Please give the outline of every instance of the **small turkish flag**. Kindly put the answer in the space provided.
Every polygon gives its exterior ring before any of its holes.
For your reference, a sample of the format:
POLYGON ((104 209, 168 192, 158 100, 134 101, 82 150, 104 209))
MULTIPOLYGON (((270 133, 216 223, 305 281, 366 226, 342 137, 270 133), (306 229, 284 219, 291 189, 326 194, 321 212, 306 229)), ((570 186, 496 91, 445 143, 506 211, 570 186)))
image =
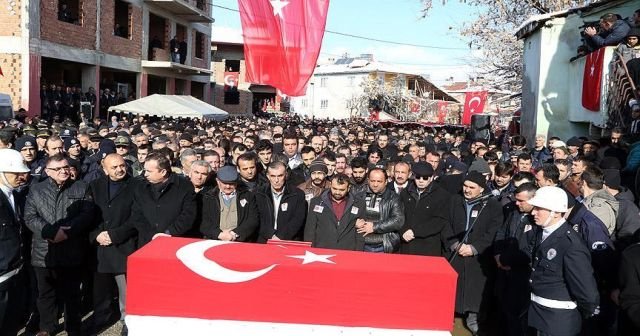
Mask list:
POLYGON ((445 101, 438 101, 437 106, 437 111, 438 123, 442 124, 443 123, 445 122, 448 110, 448 106, 449 102, 445 101))
POLYGON ((478 91, 474 92, 467 92, 466 95, 465 104, 463 113, 462 124, 465 125, 471 125, 471 115, 476 114, 480 114, 482 113, 487 99, 488 93, 487 91, 478 91))
POLYGON ((303 96, 306 92, 306 87, 315 69, 323 38, 329 4, 329 0, 239 0, 240 15, 244 38, 244 48, 246 63, 246 80, 251 83, 272 85, 288 96, 303 96))
POLYGON ((239 74, 238 72, 225 72, 224 75, 224 91, 228 91, 237 86, 239 74))
POLYGON ((237 243, 212 240, 201 240, 178 238, 158 238, 149 243, 128 258, 126 321, 130 336, 147 335, 250 335, 273 336, 328 335, 440 335, 449 335, 453 325, 455 292, 457 275, 444 258, 370 253, 312 248, 305 246, 237 243), (405 298, 416 304, 395 304, 380 315, 380 304, 398 302, 398 298, 405 298))
POLYGON ((4 76, 1 66, 0 68, 0 75, 3 76, 4 76))
POLYGON ((596 112, 600 112, 601 91, 604 57, 605 48, 601 48, 586 56, 583 79, 582 106, 587 109, 596 112))

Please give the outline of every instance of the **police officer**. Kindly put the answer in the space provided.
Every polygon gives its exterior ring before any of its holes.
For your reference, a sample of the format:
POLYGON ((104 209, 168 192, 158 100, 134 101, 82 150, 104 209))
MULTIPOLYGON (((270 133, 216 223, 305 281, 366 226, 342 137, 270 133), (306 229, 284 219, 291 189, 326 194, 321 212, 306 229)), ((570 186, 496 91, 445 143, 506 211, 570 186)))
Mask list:
POLYGON ((528 324, 537 331, 537 336, 575 336, 581 332, 583 320, 590 318, 598 313, 599 295, 593 272, 589 250, 578 234, 574 231, 564 219, 564 215, 567 211, 568 196, 561 188, 548 186, 540 188, 528 202, 533 208, 532 212, 537 228, 528 232, 534 234, 532 247, 532 271, 530 279, 531 293, 531 302, 528 313, 528 324))
POLYGON ((24 200, 14 190, 27 182, 30 170, 25 164, 22 155, 17 151, 10 149, 0 149, 0 257, 0 295, 0 335, 16 335, 19 329, 18 322, 22 317, 24 306, 24 301, 21 295, 25 281, 19 279, 23 263, 20 214, 19 213, 24 200))

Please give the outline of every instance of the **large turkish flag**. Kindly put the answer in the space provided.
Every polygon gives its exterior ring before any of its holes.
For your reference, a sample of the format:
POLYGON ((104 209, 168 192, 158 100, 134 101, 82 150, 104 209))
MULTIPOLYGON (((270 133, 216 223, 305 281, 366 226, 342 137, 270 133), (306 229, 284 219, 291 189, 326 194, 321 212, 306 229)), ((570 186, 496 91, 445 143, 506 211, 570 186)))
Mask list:
POLYGON ((603 69, 605 48, 600 48, 586 56, 583 79, 582 106, 587 109, 596 112, 600 111, 601 94, 601 90, 603 69))
POLYGON ((306 246, 234 243, 218 241, 177 238, 157 238, 128 258, 126 321, 131 336, 146 335, 247 335, 274 336, 333 335, 353 336, 358 335, 410 336, 448 335, 453 326, 454 302, 457 275, 444 258, 368 253, 310 248, 306 246))
POLYGON ((467 92, 466 95, 465 104, 463 112, 462 123, 464 125, 471 125, 471 115, 476 114, 480 114, 483 112, 485 103, 487 99, 488 93, 487 91, 477 91, 475 92, 467 92))
POLYGON ((246 64, 246 80, 251 83, 272 85, 288 96, 301 96, 305 94, 307 84, 315 69, 323 38, 329 4, 329 0, 238 0, 244 39, 244 48, 246 64))

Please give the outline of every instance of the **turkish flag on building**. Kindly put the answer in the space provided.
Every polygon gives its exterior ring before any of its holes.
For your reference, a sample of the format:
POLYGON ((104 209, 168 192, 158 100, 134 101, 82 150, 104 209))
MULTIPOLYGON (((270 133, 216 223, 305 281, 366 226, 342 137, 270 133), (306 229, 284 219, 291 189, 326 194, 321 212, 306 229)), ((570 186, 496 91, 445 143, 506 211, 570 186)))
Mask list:
POLYGON ((239 73, 237 72, 225 72, 224 75, 224 91, 228 91, 234 88, 237 88, 238 83, 239 73))
POLYGON ((303 96, 306 92, 306 87, 315 69, 323 38, 329 4, 329 0, 315 0, 311 1, 295 0, 238 0, 244 39, 244 48, 246 64, 246 80, 251 83, 272 85, 288 96, 303 96))
POLYGON ((582 105, 585 108, 592 111, 599 112, 600 110, 601 94, 602 79, 604 59, 605 48, 600 48, 586 56, 583 78, 582 105))
POLYGON ((437 106, 437 113, 438 123, 443 124, 441 123, 445 123, 447 114, 448 114, 448 106, 449 102, 445 101, 438 101, 437 106))
POLYGON ((0 66, 0 76, 4 76, 3 71, 2 73, 2 69, 0 66))
POLYGON ((147 335, 249 335, 272 336, 335 335, 423 335, 449 335, 453 325, 456 282, 457 275, 444 258, 331 250, 284 244, 252 244, 178 238, 158 238, 149 243, 128 258, 126 321, 130 336, 147 335), (396 304, 380 313, 381 304, 395 302, 410 300, 402 304, 396 304))
POLYGON ((476 114, 480 114, 482 113, 487 99, 488 93, 487 91, 478 91, 474 92, 467 92, 466 95, 465 104, 463 112, 462 123, 464 125, 471 125, 471 115, 476 114))

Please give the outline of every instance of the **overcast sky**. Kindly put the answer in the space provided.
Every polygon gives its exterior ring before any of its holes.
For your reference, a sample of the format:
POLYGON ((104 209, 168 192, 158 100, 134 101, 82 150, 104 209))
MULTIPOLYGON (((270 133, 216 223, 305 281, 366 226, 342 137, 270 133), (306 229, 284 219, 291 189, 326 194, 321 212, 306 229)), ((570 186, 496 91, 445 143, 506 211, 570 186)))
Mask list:
MULTIPOLYGON (((395 45, 347 37, 329 33, 325 34, 320 58, 337 57, 345 53, 355 56, 364 53, 372 53, 376 60, 403 65, 430 76, 435 82, 440 83, 451 76, 460 81, 466 80, 473 67, 469 66, 472 51, 468 47, 468 41, 459 35, 458 30, 464 23, 472 20, 477 9, 460 3, 455 0, 450 0, 448 5, 442 6, 440 0, 434 0, 435 6, 427 18, 420 18, 420 0, 331 0, 327 22, 327 30, 405 43, 438 47, 455 48, 455 50, 395 45)), ((213 12, 216 26, 240 29, 239 13, 214 7, 213 12)), ((214 0, 215 5, 238 9, 237 0, 214 0)))

